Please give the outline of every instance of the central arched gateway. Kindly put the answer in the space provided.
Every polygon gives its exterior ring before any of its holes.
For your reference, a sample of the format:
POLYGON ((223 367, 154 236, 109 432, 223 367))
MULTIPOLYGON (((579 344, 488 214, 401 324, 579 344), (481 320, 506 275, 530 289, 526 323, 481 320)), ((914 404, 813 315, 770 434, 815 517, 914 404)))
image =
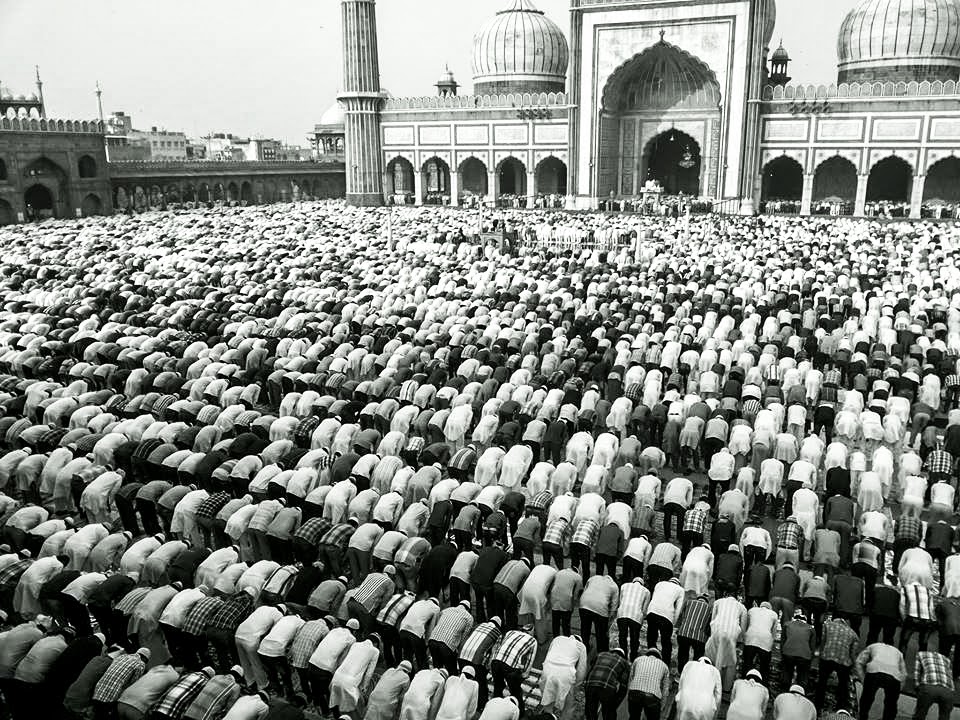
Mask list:
POLYGON ((637 195, 648 179, 655 178, 665 183, 667 193, 681 192, 697 195, 717 195, 719 146, 721 132, 720 87, 714 72, 700 59, 662 39, 622 65, 611 74, 603 90, 600 122, 597 189, 601 198, 612 193, 623 196, 637 195))

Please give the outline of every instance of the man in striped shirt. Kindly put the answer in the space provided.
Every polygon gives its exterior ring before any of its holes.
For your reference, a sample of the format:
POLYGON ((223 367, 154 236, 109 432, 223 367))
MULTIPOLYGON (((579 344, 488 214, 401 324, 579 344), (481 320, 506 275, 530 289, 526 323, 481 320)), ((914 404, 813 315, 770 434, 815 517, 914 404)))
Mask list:
POLYGON ((659 720, 662 709, 662 704, 669 692, 671 681, 669 667, 662 661, 658 648, 649 648, 646 654, 635 659, 631 667, 628 688, 628 710, 630 720, 639 720, 644 717, 648 720, 659 720))
POLYGON ((474 668, 479 686, 479 707, 485 706, 488 698, 487 665, 489 659, 503 637, 502 624, 500 617, 493 617, 488 621, 481 623, 474 628, 463 642, 459 652, 458 665, 460 670, 469 665, 474 668))
POLYGON ((396 572, 393 565, 387 565, 382 573, 368 573, 359 586, 347 592, 346 598, 348 615, 358 620, 364 634, 368 633, 372 628, 376 614, 395 590, 395 584, 393 578, 396 572))
POLYGON ((429 636, 428 645, 434 666, 446 668, 451 676, 455 676, 458 670, 457 665, 457 655, 460 647, 469 634, 474 622, 469 601, 463 600, 458 605, 442 610, 429 636))
POLYGON ((901 587, 900 614, 903 621, 899 645, 900 650, 905 656, 908 643, 914 633, 918 633, 918 642, 921 649, 926 648, 929 635, 935 629, 936 621, 933 598, 929 589, 919 582, 913 582, 901 587))
POLYGON ((490 667, 493 678, 494 696, 501 696, 505 688, 509 687, 511 694, 520 701, 521 717, 524 713, 522 682, 531 669, 537 653, 537 641, 530 633, 532 626, 526 626, 521 630, 510 630, 504 636, 502 641, 493 653, 490 667))

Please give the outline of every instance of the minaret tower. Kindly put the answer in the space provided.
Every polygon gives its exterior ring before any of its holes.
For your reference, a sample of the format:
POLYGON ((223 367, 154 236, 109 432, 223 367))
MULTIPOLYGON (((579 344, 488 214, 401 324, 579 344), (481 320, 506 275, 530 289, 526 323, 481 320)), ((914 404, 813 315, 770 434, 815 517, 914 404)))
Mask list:
POLYGON ((375 0, 342 0, 343 52, 343 89, 338 98, 344 107, 346 166, 346 200, 348 204, 360 206, 378 206, 383 204, 383 188, 380 122, 380 107, 383 100, 380 87, 375 0))

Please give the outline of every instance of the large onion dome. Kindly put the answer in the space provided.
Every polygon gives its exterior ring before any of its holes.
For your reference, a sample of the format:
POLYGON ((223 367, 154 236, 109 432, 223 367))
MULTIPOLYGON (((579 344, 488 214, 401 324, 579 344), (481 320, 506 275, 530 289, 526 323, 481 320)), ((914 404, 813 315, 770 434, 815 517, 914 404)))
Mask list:
POLYGON ((960 0, 861 0, 848 14, 841 25, 837 45, 839 82, 912 81, 957 79, 960 74, 960 0))
POLYGON ((498 13, 482 26, 474 38, 473 69, 475 94, 492 94, 538 92, 564 92, 569 51, 563 31, 541 11, 537 10, 530 0, 512 0, 510 7, 498 13))

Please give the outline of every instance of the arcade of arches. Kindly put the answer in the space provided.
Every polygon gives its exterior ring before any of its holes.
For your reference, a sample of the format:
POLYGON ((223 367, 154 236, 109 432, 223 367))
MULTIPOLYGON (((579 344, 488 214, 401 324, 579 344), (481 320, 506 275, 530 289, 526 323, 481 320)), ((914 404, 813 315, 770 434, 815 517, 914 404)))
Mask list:
POLYGON ((871 210, 879 207, 894 208, 895 214, 920 216, 920 208, 958 204, 960 200, 960 184, 955 179, 960 176, 960 158, 950 156, 933 163, 924 175, 917 177, 912 165, 902 157, 890 155, 876 161, 866 175, 859 175, 855 163, 837 154, 820 162, 811 175, 805 175, 800 162, 783 154, 767 162, 761 173, 761 201, 768 204, 772 201, 793 202, 792 211, 806 213, 828 213, 832 207, 839 214, 871 214, 871 210))
POLYGON ((418 172, 406 157, 396 156, 387 163, 384 170, 384 195, 396 204, 459 204, 472 197, 490 198, 491 192, 494 198, 511 197, 529 197, 531 206, 534 197, 540 195, 567 195, 567 166, 561 159, 551 155, 542 159, 531 172, 519 158, 509 156, 500 161, 492 173, 482 160, 473 156, 464 159, 454 172, 444 159, 434 156, 425 161, 418 172))
POLYGON ((611 74, 603 90, 600 129, 597 187, 599 195, 636 196, 648 180, 657 180, 667 194, 712 195, 717 185, 721 119, 719 82, 711 69, 699 59, 671 44, 661 40, 626 62, 611 74))
POLYGON ((343 180, 332 176, 293 178, 265 176, 242 179, 205 180, 199 177, 189 180, 151 184, 134 182, 114 183, 114 208, 144 210, 152 208, 162 208, 172 204, 188 203, 217 204, 267 204, 275 202, 295 202, 303 200, 343 197, 343 180))

